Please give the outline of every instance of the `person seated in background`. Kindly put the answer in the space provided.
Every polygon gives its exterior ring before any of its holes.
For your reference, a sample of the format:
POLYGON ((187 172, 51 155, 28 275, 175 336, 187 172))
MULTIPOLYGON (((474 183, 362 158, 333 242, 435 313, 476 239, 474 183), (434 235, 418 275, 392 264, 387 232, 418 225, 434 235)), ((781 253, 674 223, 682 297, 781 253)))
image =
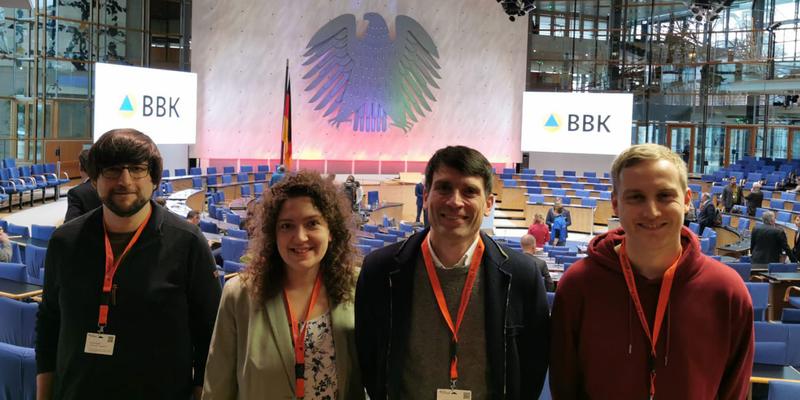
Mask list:
POLYGON ((0 262, 10 262, 13 256, 13 250, 11 242, 9 237, 5 231, 0 226, 0 262))
POLYGON ((747 213, 750 217, 755 216, 757 208, 761 207, 763 200, 763 193, 761 190, 762 185, 761 182, 754 182, 751 190, 749 194, 745 197, 747 208, 747 213))
POLYGON ((532 235, 535 239, 537 245, 543 245, 550 242, 550 232, 548 226, 544 222, 544 217, 539 213, 534 214, 534 221, 528 229, 528 234, 532 235))
POLYGON ((65 223, 86 213, 101 206, 102 204, 95 188, 92 184, 87 173, 88 156, 89 150, 85 149, 80 152, 78 157, 81 182, 80 184, 70 189, 67 194, 67 203, 68 201, 67 211, 64 218, 65 223))
POLYGON ((286 168, 284 165, 278 165, 275 172, 272 175, 269 182, 269 187, 271 187, 282 180, 285 176, 286 168))
POLYGON ((533 235, 525 234, 520 239, 521 248, 523 253, 533 258, 536 268, 542 277, 545 287, 548 292, 552 292, 555 290, 555 286, 548 269, 546 262, 535 256, 537 249, 537 241, 533 235))
POLYGON ((203 400, 227 399, 364 399, 354 343, 354 316, 353 305, 356 274, 355 251, 352 245, 351 210, 340 202, 340 193, 333 183, 312 172, 302 171, 286 178, 264 194, 263 200, 257 203, 250 258, 244 272, 226 282, 210 347, 203 391, 203 400))
POLYGON ((199 212, 194 210, 190 210, 187 214, 186 219, 189 222, 194 225, 199 225, 201 217, 199 212))
POLYGON ((751 260, 753 264, 762 264, 782 262, 781 259, 784 253, 793 262, 797 261, 794 252, 789 248, 786 235, 782 228, 776 225, 774 212, 767 210, 762 216, 762 220, 763 224, 758 225, 752 230, 750 243, 752 256, 751 260))
POLYGON ((571 226, 571 215, 569 210, 563 207, 561 198, 556 197, 552 208, 548 211, 547 216, 545 221, 551 233, 551 237, 550 244, 556 243, 556 245, 565 245, 568 232, 568 227, 571 226))

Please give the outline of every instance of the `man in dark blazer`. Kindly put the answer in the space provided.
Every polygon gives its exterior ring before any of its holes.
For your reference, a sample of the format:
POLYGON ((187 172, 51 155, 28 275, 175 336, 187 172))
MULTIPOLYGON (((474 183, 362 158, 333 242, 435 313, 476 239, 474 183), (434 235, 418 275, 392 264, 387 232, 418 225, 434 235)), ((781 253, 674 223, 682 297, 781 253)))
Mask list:
POLYGON ((503 398, 507 400, 537 399, 542 389, 548 362, 549 342, 549 314, 545 290, 533 259, 499 244, 479 231, 483 218, 489 214, 494 203, 492 188, 493 173, 491 164, 476 150, 462 146, 450 146, 436 151, 426 166, 424 202, 429 214, 430 228, 411 236, 407 240, 378 249, 366 256, 358 281, 355 302, 356 343, 364 385, 371 399, 430 399, 455 392, 458 398, 503 398))
POLYGON ((96 190, 92 185, 86 170, 89 150, 85 149, 79 153, 79 165, 81 180, 83 182, 69 190, 67 194, 68 206, 64 221, 67 222, 99 207, 102 205, 101 201, 96 190))
POLYGON ((697 221, 699 225, 699 230, 698 235, 702 235, 703 231, 705 227, 710 227, 714 226, 714 221, 716 217, 717 211, 713 203, 711 195, 708 193, 703 193, 701 199, 699 210, 697 217, 697 221))
POLYGON ((741 187, 737 185, 736 178, 731 176, 729 180, 729 184, 724 188, 722 194, 722 201, 725 212, 730 213, 734 205, 740 205, 742 202, 742 191, 741 187))
POLYGON ((522 252, 533 259, 537 270, 542 277, 545 287, 548 292, 553 292, 555 289, 555 285, 549 273, 548 267, 545 261, 535 256, 537 243, 535 237, 529 234, 526 234, 521 237, 520 242, 522 252))
POLYGON ((750 193, 745 197, 747 206, 747 214, 750 216, 755 216, 756 212, 756 209, 761 207, 763 200, 763 193, 761 190, 761 182, 755 182, 750 193))
POLYGON ((775 214, 771 211, 765 211, 762 217, 763 224, 757 226, 752 230, 751 237, 751 247, 752 257, 751 259, 753 264, 764 264, 781 262, 780 258, 784 252, 792 262, 796 262, 795 255, 788 246, 786 234, 781 227, 776 226, 775 219, 775 214))
POLYGON ((794 219, 794 223, 796 227, 795 232, 795 237, 793 247, 793 253, 796 260, 800 260, 800 215, 796 215, 794 219))

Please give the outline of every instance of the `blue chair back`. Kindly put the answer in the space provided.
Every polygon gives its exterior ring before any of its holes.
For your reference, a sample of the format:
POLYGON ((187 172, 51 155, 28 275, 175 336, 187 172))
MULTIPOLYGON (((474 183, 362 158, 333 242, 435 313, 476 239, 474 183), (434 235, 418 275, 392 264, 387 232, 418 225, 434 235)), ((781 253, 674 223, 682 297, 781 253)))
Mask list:
POLYGON ((203 189, 203 185, 202 178, 200 177, 193 177, 192 180, 192 188, 194 189, 198 189, 202 190, 203 189))
POLYGON ((233 166, 223 166, 223 173, 226 174, 231 174, 235 173, 235 167, 233 166))
POLYGON ((216 167, 207 167, 206 170, 206 172, 208 175, 217 174, 217 170, 216 167))
POLYGON ((225 184, 229 184, 233 182, 233 175, 227 174, 226 175, 222 175, 222 183, 225 184))
POLYGON ((362 256, 365 256, 371 252, 372 248, 371 246, 367 245, 360 244, 356 244, 355 246, 356 248, 362 256))
POLYGON ((26 266, 24 264, 14 263, 10 263, 0 262, 0 278, 11 280, 16 282, 25 283, 28 281, 27 278, 26 266))
POLYGON ((397 241, 397 237, 394 235, 379 233, 375 232, 377 233, 374 233, 375 238, 379 240, 382 240, 387 243, 394 243, 397 241))
POLYGON ((375 249, 383 247, 386 243, 382 240, 378 239, 359 238, 359 244, 367 245, 375 249))
POLYGON ((48 241, 54 232, 56 228, 55 226, 49 226, 33 224, 31 226, 31 237, 34 239, 44 240, 48 241))
POLYGON ((798 266, 797 264, 783 263, 768 263, 768 273, 780 273, 793 272, 797 272, 798 266))
POLYGON ((241 185, 240 188, 240 196, 243 197, 251 197, 251 189, 249 184, 245 185, 241 185))
POLYGON ((267 179, 267 173, 265 172, 257 172, 255 173, 254 174, 254 181, 266 181, 267 179))
POLYGON ((800 383, 787 381, 773 380, 769 382, 768 400, 795 400, 800 399, 800 383))
POLYGON ((238 262, 245 252, 248 244, 247 240, 229 237, 225 236, 227 237, 222 237, 222 256, 223 260, 228 260, 238 262))
POLYGON ((752 265, 749 263, 726 263, 729 267, 735 270, 740 276, 744 282, 749 282, 750 280, 752 265))
POLYGON ((248 182, 249 180, 249 174, 247 173, 240 173, 236 175, 237 177, 237 182, 248 182))
POLYGON ((376 206, 379 202, 379 192, 377 191, 368 191, 367 194, 367 204, 371 205, 372 206, 376 206))
POLYGON ((219 229, 217 225, 211 222, 201 220, 199 223, 199 228, 200 228, 202 232, 217 234, 219 233, 219 229))
POLYGON ((237 225, 241 225, 242 221, 240 216, 237 214, 232 212, 228 212, 225 216, 226 222, 237 225))
POLYGON ((241 165, 240 168, 240 172, 242 173, 246 173, 253 172, 253 166, 249 165, 241 165))
POLYGON ((244 239, 248 239, 248 235, 247 231, 238 229, 228 229, 227 231, 227 235, 234 238, 244 239))
POLYGON ((200 168, 194 167, 196 168, 190 168, 189 171, 189 175, 202 175, 202 169, 200 168))
POLYGON ((260 172, 269 172, 269 165, 257 165, 257 171, 260 172))
POLYGON ((7 394, 12 394, 7 397, 0 397, 4 399, 35 400, 36 396, 36 375, 37 373, 34 349, 0 342, 0 396, 7 394))
POLYGON ((253 185, 254 189, 253 194, 255 197, 259 197, 263 194, 264 190, 264 184, 262 183, 256 183, 253 185))
POLYGON ((765 312, 768 305, 769 287, 769 283, 745 282, 745 284, 751 296, 754 312, 754 319, 757 321, 765 321, 765 312))
POLYGON ((597 200, 593 198, 585 197, 583 198, 581 198, 581 205, 586 206, 596 207, 597 205, 597 200))
POLYGON ((364 224, 363 227, 362 227, 365 232, 373 233, 377 233, 378 231, 378 226, 376 225, 368 224, 364 224))
POLYGON ((25 347, 33 348, 35 345, 35 332, 36 316, 38 309, 38 303, 27 303, 3 297, 0 297, 0 321, 4 321, 0 326, 0 342, 25 347))
POLYGON ((8 234, 14 236, 20 236, 24 238, 30 238, 30 233, 29 228, 26 226, 17 225, 12 223, 8 223, 7 230, 8 234))
POLYGON ((245 264, 239 262, 228 260, 224 260, 223 265, 223 269, 226 274, 240 272, 245 266, 245 264))
POLYGON ((165 169, 163 170, 162 171, 162 178, 170 177, 170 173, 169 170, 165 169))
POLYGON ((175 175, 176 177, 181 176, 185 176, 187 175, 186 170, 187 169, 181 168, 177 169, 175 169, 175 175))
POLYGON ((27 267, 29 277, 36 278, 38 281, 43 279, 42 271, 44 270, 44 265, 47 248, 30 244, 26 246, 25 252, 24 263, 27 267))

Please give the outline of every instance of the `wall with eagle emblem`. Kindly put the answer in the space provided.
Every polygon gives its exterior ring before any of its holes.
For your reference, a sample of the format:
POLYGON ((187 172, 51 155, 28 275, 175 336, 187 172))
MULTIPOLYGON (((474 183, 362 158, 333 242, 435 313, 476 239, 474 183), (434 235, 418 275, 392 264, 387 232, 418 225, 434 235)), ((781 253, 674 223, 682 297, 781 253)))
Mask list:
POLYGON ((426 161, 437 148, 461 143, 481 150, 493 163, 508 164, 521 160, 520 145, 521 106, 526 74, 526 21, 511 23, 492 0, 325 0, 242 0, 234 2, 199 0, 193 1, 192 71, 198 73, 198 139, 192 153, 202 159, 250 160, 279 158, 285 67, 289 59, 292 94, 292 119, 293 157, 300 166, 321 165, 313 160, 343 163, 373 160, 388 163, 426 161))

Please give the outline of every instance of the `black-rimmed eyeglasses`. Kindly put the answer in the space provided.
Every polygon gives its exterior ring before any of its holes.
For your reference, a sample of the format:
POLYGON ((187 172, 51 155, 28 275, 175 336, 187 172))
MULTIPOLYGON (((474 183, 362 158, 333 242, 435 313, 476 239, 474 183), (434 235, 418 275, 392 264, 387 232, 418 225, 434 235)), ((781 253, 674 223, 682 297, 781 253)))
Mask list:
POLYGON ((101 170, 101 174, 104 178, 109 179, 118 179, 121 175, 124 170, 128 170, 128 172, 133 179, 140 179, 148 176, 149 172, 149 166, 146 164, 139 165, 133 165, 127 166, 123 165, 107 167, 101 170))

